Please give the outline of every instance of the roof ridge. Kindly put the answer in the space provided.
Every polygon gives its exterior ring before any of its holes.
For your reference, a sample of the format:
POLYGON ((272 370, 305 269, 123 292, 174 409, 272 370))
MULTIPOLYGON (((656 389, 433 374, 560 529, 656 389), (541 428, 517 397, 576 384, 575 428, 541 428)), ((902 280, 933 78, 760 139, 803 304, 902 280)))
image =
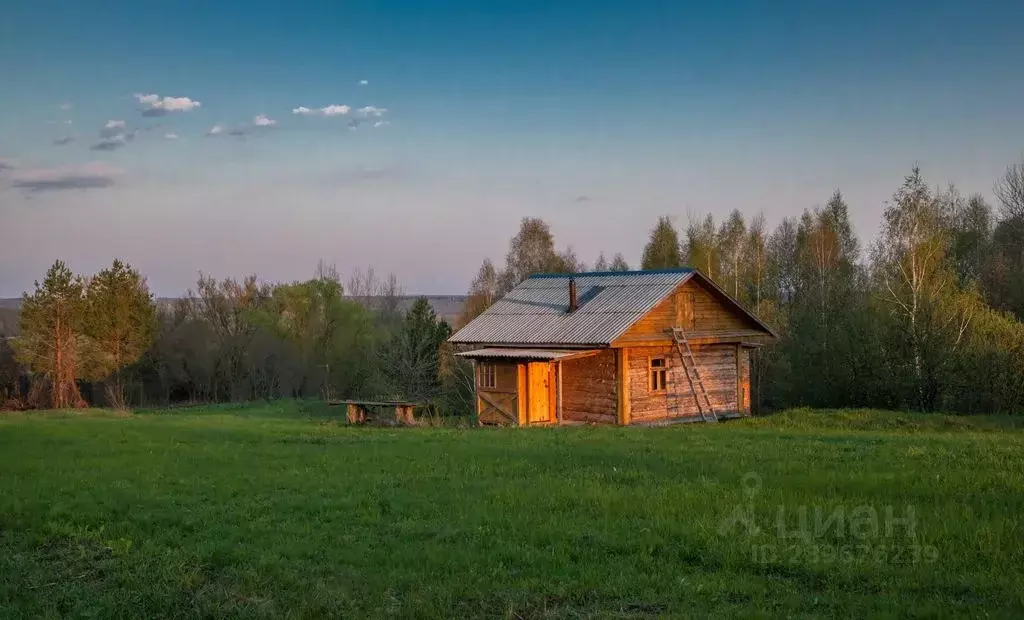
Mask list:
POLYGON ((530 274, 527 279, 582 277, 598 277, 631 276, 651 274, 687 274, 696 270, 692 267, 682 267, 678 268, 672 268, 649 270, 609 271, 585 272, 557 273, 543 272, 530 274))
MULTIPOLYGON (((613 287, 626 288, 663 286, 665 282, 647 282, 621 283, 611 282, 593 286, 601 286, 606 288, 613 287)), ((566 287, 562 285, 553 285, 545 287, 539 286, 534 286, 527 290, 536 290, 542 288, 556 288, 560 290, 566 287)), ((542 280, 556 280, 565 278, 559 278, 544 276, 540 276, 536 278, 531 277, 531 279, 542 280)), ((682 275, 690 272, 681 272, 682 275)))

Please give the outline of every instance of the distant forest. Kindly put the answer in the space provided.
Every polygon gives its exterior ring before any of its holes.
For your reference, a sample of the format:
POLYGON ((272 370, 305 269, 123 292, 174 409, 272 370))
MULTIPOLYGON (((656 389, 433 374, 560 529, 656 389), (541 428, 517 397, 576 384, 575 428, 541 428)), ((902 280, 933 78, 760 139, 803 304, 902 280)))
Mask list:
MULTIPOLYGON (((753 407, 758 413, 791 406, 884 408, 961 412, 1024 413, 1024 164, 1010 166, 995 183, 996 206, 951 185, 933 188, 914 167, 884 207, 879 237, 865 246, 852 231, 847 202, 838 190, 821 206, 803 209, 768 231, 763 216, 734 211, 721 222, 708 215, 678 225, 669 215, 654 223, 638 269, 695 266, 773 327, 781 337, 753 355, 753 407)), ((472 319, 531 273, 629 270, 622 254, 601 255, 589 266, 569 247, 559 250, 546 222, 525 217, 500 266, 485 258, 465 298, 409 299, 393 276, 378 278, 372 269, 355 272, 344 281, 335 267, 321 263, 308 281, 270 284, 254 275, 240 280, 203 277, 182 299, 154 302, 143 275, 119 260, 96 275, 80 276, 59 260, 22 300, 20 311, 0 309, 0 360, 0 405, 11 408, 105 405, 117 408, 294 397, 392 397, 425 401, 434 415, 470 414, 473 380, 470 366, 455 356, 445 343, 452 330, 472 319)))

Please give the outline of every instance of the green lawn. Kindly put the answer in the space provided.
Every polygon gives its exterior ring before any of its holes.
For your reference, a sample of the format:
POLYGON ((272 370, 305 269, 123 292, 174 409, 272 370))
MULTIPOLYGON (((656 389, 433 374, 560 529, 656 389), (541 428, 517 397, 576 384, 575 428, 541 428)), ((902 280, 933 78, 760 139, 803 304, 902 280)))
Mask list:
POLYGON ((729 423, 650 428, 577 427, 549 429, 349 428, 328 416, 341 413, 299 403, 144 412, 125 419, 102 413, 0 415, 0 617, 294 617, 341 616, 497 617, 788 616, 1023 616, 1024 602, 1024 430, 1017 418, 963 418, 875 412, 795 412, 729 423))

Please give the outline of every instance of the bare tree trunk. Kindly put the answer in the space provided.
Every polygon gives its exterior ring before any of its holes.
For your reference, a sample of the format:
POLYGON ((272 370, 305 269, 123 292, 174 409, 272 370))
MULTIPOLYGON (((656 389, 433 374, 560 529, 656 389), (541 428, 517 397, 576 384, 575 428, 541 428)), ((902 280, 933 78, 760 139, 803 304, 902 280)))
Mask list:
POLYGON ((59 308, 55 318, 54 339, 55 355, 54 370, 51 388, 51 394, 52 406, 57 409, 63 409, 66 405, 63 398, 63 361, 64 352, 62 344, 62 339, 60 313, 59 308))

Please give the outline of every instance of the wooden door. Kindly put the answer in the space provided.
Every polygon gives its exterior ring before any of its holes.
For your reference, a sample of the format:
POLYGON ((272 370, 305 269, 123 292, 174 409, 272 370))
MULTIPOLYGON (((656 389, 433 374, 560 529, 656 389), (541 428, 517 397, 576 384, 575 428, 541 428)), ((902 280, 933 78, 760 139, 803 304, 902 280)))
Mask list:
POLYGON ((551 364, 544 362, 529 362, 527 370, 527 417, 528 423, 539 423, 551 421, 551 404, 550 391, 552 386, 551 379, 551 364))
POLYGON ((520 424, 519 412, 520 388, 518 377, 519 369, 517 364, 513 362, 491 361, 479 361, 476 365, 476 388, 478 421, 482 424, 520 424))

